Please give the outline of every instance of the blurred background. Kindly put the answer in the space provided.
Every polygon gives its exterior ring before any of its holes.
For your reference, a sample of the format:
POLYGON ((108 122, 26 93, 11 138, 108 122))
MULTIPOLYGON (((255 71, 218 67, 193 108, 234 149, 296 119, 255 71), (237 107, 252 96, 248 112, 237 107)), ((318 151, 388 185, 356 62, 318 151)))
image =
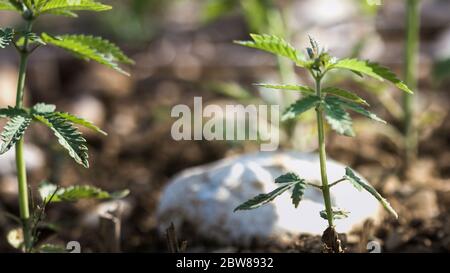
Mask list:
MULTIPOLYGON (((360 0, 241 0, 135 0, 103 1, 114 6, 113 11, 97 14, 81 13, 78 20, 45 16, 36 25, 36 30, 54 34, 67 33, 87 33, 102 36, 118 44, 137 64, 129 68, 132 77, 126 77, 92 62, 86 63, 52 47, 39 48, 31 59, 28 73, 26 105, 43 102, 56 104, 60 110, 71 112, 92 121, 109 133, 107 138, 84 131, 90 150, 90 169, 83 169, 64 154, 45 127, 33 125, 26 140, 29 180, 34 188, 44 179, 66 186, 76 184, 92 184, 109 190, 130 189, 131 195, 122 201, 120 250, 126 252, 168 252, 165 235, 159 230, 155 212, 163 189, 171 177, 187 168, 208 163, 234 155, 258 151, 259 145, 255 142, 173 141, 170 135, 173 120, 169 114, 174 105, 185 104, 193 106, 193 96, 202 96, 205 104, 240 104, 256 103, 288 105, 296 96, 256 89, 252 82, 273 82, 311 84, 311 79, 302 71, 293 68, 290 63, 259 51, 233 45, 232 40, 247 40, 249 32, 278 34, 302 51, 308 44, 308 35, 313 36, 335 56, 371 59, 391 68, 403 79, 405 48, 405 0, 382 1, 382 5, 372 5, 360 0)), ((420 42, 416 123, 419 131, 419 158, 405 175, 403 168, 402 115, 401 92, 388 85, 350 76, 331 75, 327 83, 351 88, 367 99, 373 111, 390 123, 389 127, 355 120, 357 138, 347 138, 331 133, 327 139, 329 156, 358 170, 389 199, 402 217, 397 221, 388 219, 381 225, 373 225, 347 245, 353 251, 358 251, 357 242, 368 233, 382 242, 386 252, 450 252, 450 137, 449 106, 450 67, 450 0, 422 0, 420 42)), ((112 204, 85 201, 74 204, 56 204, 48 208, 47 221, 55 223, 58 233, 47 238, 55 242, 80 241, 85 252, 107 251, 98 233, 98 214, 112 204)), ((14 153, 0 157, 0 212, 0 252, 15 251, 5 240, 7 232, 16 225, 5 214, 18 212, 16 178, 14 168, 14 153)), ((320 236, 293 237, 289 244, 265 244, 243 249, 216 243, 190 239, 185 232, 180 239, 187 240, 190 251, 315 251, 320 250, 320 236)), ((299 123, 281 125, 283 149, 294 149, 306 152, 314 151, 317 146, 314 130, 314 116, 305 116, 299 123)), ((0 108, 15 104, 18 58, 13 48, 0 51, 0 108)), ((22 20, 14 13, 0 12, 0 26, 19 26, 22 20)))

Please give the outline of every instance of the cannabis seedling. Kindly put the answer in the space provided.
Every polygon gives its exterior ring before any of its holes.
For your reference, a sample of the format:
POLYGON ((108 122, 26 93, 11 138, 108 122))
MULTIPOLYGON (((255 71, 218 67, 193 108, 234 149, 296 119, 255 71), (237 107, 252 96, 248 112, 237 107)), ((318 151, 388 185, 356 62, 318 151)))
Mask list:
MULTIPOLYGON (((90 122, 65 112, 59 112, 54 105, 39 103, 30 108, 25 108, 23 102, 28 56, 41 46, 51 45, 61 48, 84 60, 92 60, 116 70, 121 73, 128 74, 118 66, 122 63, 129 64, 134 63, 117 46, 106 40, 98 37, 82 35, 63 35, 55 36, 45 33, 37 34, 32 31, 33 23, 43 15, 57 15, 71 17, 77 17, 76 11, 105 11, 113 8, 93 0, 0 0, 0 9, 20 13, 26 24, 24 30, 15 30, 11 28, 0 28, 0 48, 4 48, 9 45, 14 45, 20 55, 20 62, 16 103, 15 107, 11 107, 0 109, 0 117, 9 119, 1 135, 0 155, 15 147, 18 183, 20 216, 24 240, 22 248, 27 252, 32 251, 35 240, 33 236, 33 216, 30 212, 29 197, 24 156, 24 135, 26 130, 32 122, 38 122, 50 128, 62 146, 75 161, 85 167, 89 168, 88 155, 88 150, 85 139, 74 125, 80 125, 105 135, 106 133, 90 122)), ((83 198, 94 198, 101 199, 119 197, 124 197, 125 192, 110 194, 97 188, 89 186, 75 186, 67 188, 57 188, 53 185, 44 182, 39 190, 44 203, 64 201, 73 201, 83 198)))
POLYGON ((373 120, 385 123, 386 122, 367 110, 364 106, 368 106, 366 101, 354 93, 347 90, 335 87, 322 88, 322 80, 329 71, 337 69, 349 70, 359 76, 366 75, 381 81, 388 80, 404 92, 413 93, 406 84, 397 78, 395 74, 388 69, 372 62, 355 59, 338 59, 330 56, 328 52, 320 48, 316 41, 310 38, 311 47, 307 48, 307 57, 284 40, 276 36, 270 35, 261 35, 251 34, 253 41, 236 41, 241 45, 262 50, 281 56, 286 57, 294 62, 296 66, 306 69, 315 81, 315 88, 307 86, 274 84, 256 84, 260 86, 273 89, 297 91, 302 93, 303 97, 289 107, 282 116, 282 120, 294 119, 303 113, 311 109, 315 109, 317 116, 317 124, 319 148, 321 181, 321 186, 308 182, 295 173, 288 173, 279 177, 274 181, 281 186, 268 194, 261 194, 237 207, 234 211, 254 209, 268 203, 286 191, 292 190, 291 196, 294 207, 298 207, 307 186, 314 186, 322 192, 325 206, 325 210, 321 212, 320 216, 328 221, 328 227, 322 238, 326 251, 335 252, 342 252, 341 245, 334 227, 334 220, 344 218, 349 213, 332 207, 330 189, 341 182, 348 181, 358 190, 365 190, 378 200, 388 212, 397 217, 397 213, 383 197, 371 186, 358 177, 351 168, 347 167, 345 176, 340 180, 329 183, 327 175, 324 127, 324 118, 328 122, 331 128, 340 134, 351 137, 355 135, 352 126, 352 120, 348 112, 350 110, 373 120))

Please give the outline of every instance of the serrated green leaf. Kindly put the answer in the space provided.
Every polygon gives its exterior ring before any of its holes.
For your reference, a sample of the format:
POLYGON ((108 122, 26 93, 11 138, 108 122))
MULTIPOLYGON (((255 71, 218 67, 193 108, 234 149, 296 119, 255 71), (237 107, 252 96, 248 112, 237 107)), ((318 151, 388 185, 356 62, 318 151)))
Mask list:
POLYGON ((21 11, 20 4, 19 2, 10 0, 0 0, 0 12, 1 10, 12 11, 21 11))
POLYGON ((388 80, 400 89, 408 93, 413 93, 412 90, 391 71, 387 68, 380 65, 376 63, 354 59, 342 59, 332 65, 327 69, 334 69, 334 68, 351 70, 356 73, 361 73, 374 78, 380 81, 388 80))
POLYGON ((42 103, 38 103, 32 107, 32 112, 36 114, 43 114, 52 113, 56 110, 56 106, 51 104, 42 103))
POLYGON ((235 43, 248 47, 259 49, 265 51, 281 56, 286 57, 294 61, 297 65, 301 67, 305 67, 306 62, 305 61, 303 55, 299 52, 291 45, 283 39, 274 35, 269 35, 265 34, 261 35, 255 34, 251 34, 252 41, 235 41, 235 43))
POLYGON ((29 114, 25 110, 9 106, 6 108, 1 108, 0 111, 0 118, 7 118, 5 117, 11 118, 17 116, 26 116, 29 114))
POLYGON ((304 180, 300 178, 297 174, 293 173, 289 173, 282 175, 275 179, 275 183, 281 184, 288 183, 296 183, 301 181, 304 180))
POLYGON ((302 179, 302 180, 296 183, 293 189, 291 197, 293 204, 296 207, 294 208, 298 208, 300 201, 301 201, 304 194, 305 188, 306 190, 306 185, 305 180, 302 179))
POLYGON ((130 64, 134 62, 126 56, 117 46, 107 40, 98 37, 81 35, 62 35, 53 37, 43 32, 42 37, 43 41, 47 43, 64 49, 85 60, 93 60, 99 63, 107 66, 123 74, 130 75, 119 67, 119 63, 130 64))
POLYGON ((293 85, 289 85, 271 84, 254 84, 254 85, 265 88, 272 89, 285 90, 298 91, 308 95, 314 95, 315 93, 314 89, 311 88, 307 86, 293 85))
POLYGON ((321 100, 319 97, 315 96, 309 96, 302 98, 287 108, 282 117, 282 121, 284 121, 298 117, 298 116, 316 106, 321 100))
POLYGON ((277 197, 288 190, 293 187, 293 184, 288 184, 281 186, 278 188, 269 193, 265 194, 261 194, 247 201, 236 208, 234 210, 235 212, 239 210, 250 210, 258 208, 272 201, 277 197))
POLYGON ((4 154, 14 146, 23 136, 26 130, 30 124, 32 120, 31 118, 25 116, 20 115, 12 117, 7 123, 1 135, 2 144, 0 150, 0 154, 4 154))
POLYGON ((351 168, 347 167, 346 170, 346 175, 343 177, 346 179, 356 188, 360 191, 363 189, 367 191, 368 192, 380 202, 386 210, 390 213, 396 218, 398 218, 398 214, 397 213, 392 207, 387 200, 380 195, 371 185, 366 183, 359 178, 354 172, 351 168))
POLYGON ((55 114, 59 116, 67 121, 72 123, 75 124, 80 125, 87 128, 92 130, 98 133, 102 134, 106 136, 108 134, 102 130, 98 127, 92 123, 86 120, 68 113, 64 112, 56 112, 55 114))
POLYGON ((11 28, 4 28, 6 29, 0 28, 0 48, 2 48, 2 49, 6 47, 13 41, 14 37, 14 30, 11 28))
POLYGON ((112 7, 93 0, 50 0, 42 4, 37 10, 38 14, 48 14, 68 16, 72 17, 76 17, 76 14, 72 11, 93 11, 97 12, 110 10, 112 7))
POLYGON ((59 143, 66 149, 71 157, 78 163, 82 165, 86 168, 90 167, 89 166, 88 157, 86 142, 82 135, 79 131, 63 118, 58 115, 54 113, 50 113, 46 114, 33 114, 34 118, 49 127, 54 133, 57 138, 59 143))
MULTIPOLYGON (((350 212, 343 210, 335 208, 333 208, 332 212, 333 214, 333 218, 334 220, 338 220, 348 218, 348 216, 350 213, 350 212)), ((326 211, 327 210, 322 210, 321 212, 320 210, 320 215, 323 219, 328 220, 328 215, 326 211)))
POLYGON ((292 188, 294 189, 291 195, 292 201, 295 207, 297 208, 300 201, 301 201, 306 185, 306 181, 294 173, 288 173, 283 175, 282 175, 275 179, 275 183, 282 184, 281 186, 269 193, 265 194, 261 194, 251 199, 237 207, 234 211, 243 210, 248 210, 255 209, 272 201, 278 196, 292 188))
POLYGON ((369 111, 357 104, 335 97, 328 97, 325 99, 327 103, 339 105, 345 109, 349 109, 370 119, 386 124, 386 121, 385 121, 380 118, 375 114, 369 111))
POLYGON ((64 188, 57 188, 57 186, 48 182, 44 182, 39 185, 39 193, 43 202, 55 203, 58 202, 73 202, 78 201, 84 199, 95 199, 99 200, 110 199, 118 199, 126 197, 129 193, 129 190, 126 190, 110 193, 99 188, 93 186, 85 185, 77 185, 64 188))
POLYGON ((355 136, 352 126, 352 120, 350 116, 340 105, 340 104, 326 98, 324 106, 325 113, 325 117, 327 121, 333 130, 342 135, 351 137, 355 136))
POLYGON ((322 92, 327 94, 336 96, 341 97, 348 100, 356 103, 365 105, 369 106, 369 104, 363 99, 354 93, 350 91, 345 90, 340 88, 333 87, 330 87, 322 89, 322 92))

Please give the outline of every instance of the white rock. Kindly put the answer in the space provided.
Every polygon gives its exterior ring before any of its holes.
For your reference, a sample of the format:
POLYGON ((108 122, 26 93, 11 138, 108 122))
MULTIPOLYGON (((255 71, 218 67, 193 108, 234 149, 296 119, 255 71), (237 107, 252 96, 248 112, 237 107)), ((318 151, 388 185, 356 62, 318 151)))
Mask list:
MULTIPOLYGON (((25 144, 24 151, 24 156, 26 164, 27 171, 32 171, 37 170, 45 166, 45 156, 43 152, 37 146, 30 144, 25 144)), ((15 159, 15 149, 13 148, 4 154, 5 155, 0 156, 0 175, 15 174, 16 170, 15 159)))
MULTIPOLYGON (((215 163, 186 170, 174 178, 165 189, 161 197, 157 213, 159 227, 162 232, 173 222, 179 229, 183 224, 187 224, 194 229, 195 235, 225 244, 246 245, 250 244, 254 239, 259 240, 276 239, 286 232, 295 234, 306 233, 317 235, 321 234, 326 227, 326 221, 319 216, 319 212, 324 209, 321 192, 312 187, 308 188, 298 210, 293 207, 289 194, 285 193, 273 202, 255 210, 233 212, 235 207, 260 193, 265 193, 277 188, 274 179, 280 175, 290 171, 298 173, 302 177, 312 182, 319 183, 320 179, 319 159, 317 155, 292 152, 276 152, 272 153, 258 153, 222 160, 215 163)), ((380 204, 366 192, 359 192, 348 183, 341 183, 332 190, 333 205, 340 208, 351 212, 347 219, 335 221, 339 232, 348 232, 369 218, 377 221, 380 214, 380 204)), ((343 177, 345 173, 345 166, 329 159, 327 164, 329 181, 335 181, 343 177)))

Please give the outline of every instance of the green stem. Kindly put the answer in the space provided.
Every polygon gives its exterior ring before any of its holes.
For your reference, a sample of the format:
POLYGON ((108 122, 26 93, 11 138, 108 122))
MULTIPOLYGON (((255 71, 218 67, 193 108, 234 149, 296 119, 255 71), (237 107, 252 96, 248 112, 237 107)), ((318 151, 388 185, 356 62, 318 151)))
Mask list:
MULTIPOLYGON (((406 0, 407 10, 406 26, 407 28, 405 66, 405 83, 417 94, 417 68, 419 44, 420 25, 419 6, 419 0, 406 0)), ((405 161, 408 167, 416 158, 418 148, 417 133, 414 123, 414 99, 416 95, 406 94, 406 92, 403 99, 404 113, 404 123, 405 145, 405 161)))
MULTIPOLYGON (((320 166, 321 172, 322 186, 322 190, 328 221, 329 227, 333 227, 333 215, 331 201, 330 192, 330 188, 328 182, 327 172, 326 165, 326 148, 324 136, 323 109, 321 105, 316 108, 317 116, 318 134, 319 146, 320 166)), ((318 97, 322 97, 321 88, 321 79, 319 76, 316 80, 316 94, 318 97)))
MULTIPOLYGON (((16 143, 15 150, 16 148, 16 164, 18 183, 20 217, 22 222, 22 226, 24 238, 24 248, 26 252, 30 252, 32 245, 32 239, 30 221, 30 215, 28 189, 26 170, 24 155, 24 140, 23 137, 16 143)), ((26 75, 27 63, 29 54, 27 49, 28 45, 28 38, 25 37, 24 45, 20 52, 20 61, 18 83, 16 101, 16 108, 23 108, 23 100, 26 75)), ((32 27, 32 21, 27 21, 27 31, 31 31, 32 27)))

